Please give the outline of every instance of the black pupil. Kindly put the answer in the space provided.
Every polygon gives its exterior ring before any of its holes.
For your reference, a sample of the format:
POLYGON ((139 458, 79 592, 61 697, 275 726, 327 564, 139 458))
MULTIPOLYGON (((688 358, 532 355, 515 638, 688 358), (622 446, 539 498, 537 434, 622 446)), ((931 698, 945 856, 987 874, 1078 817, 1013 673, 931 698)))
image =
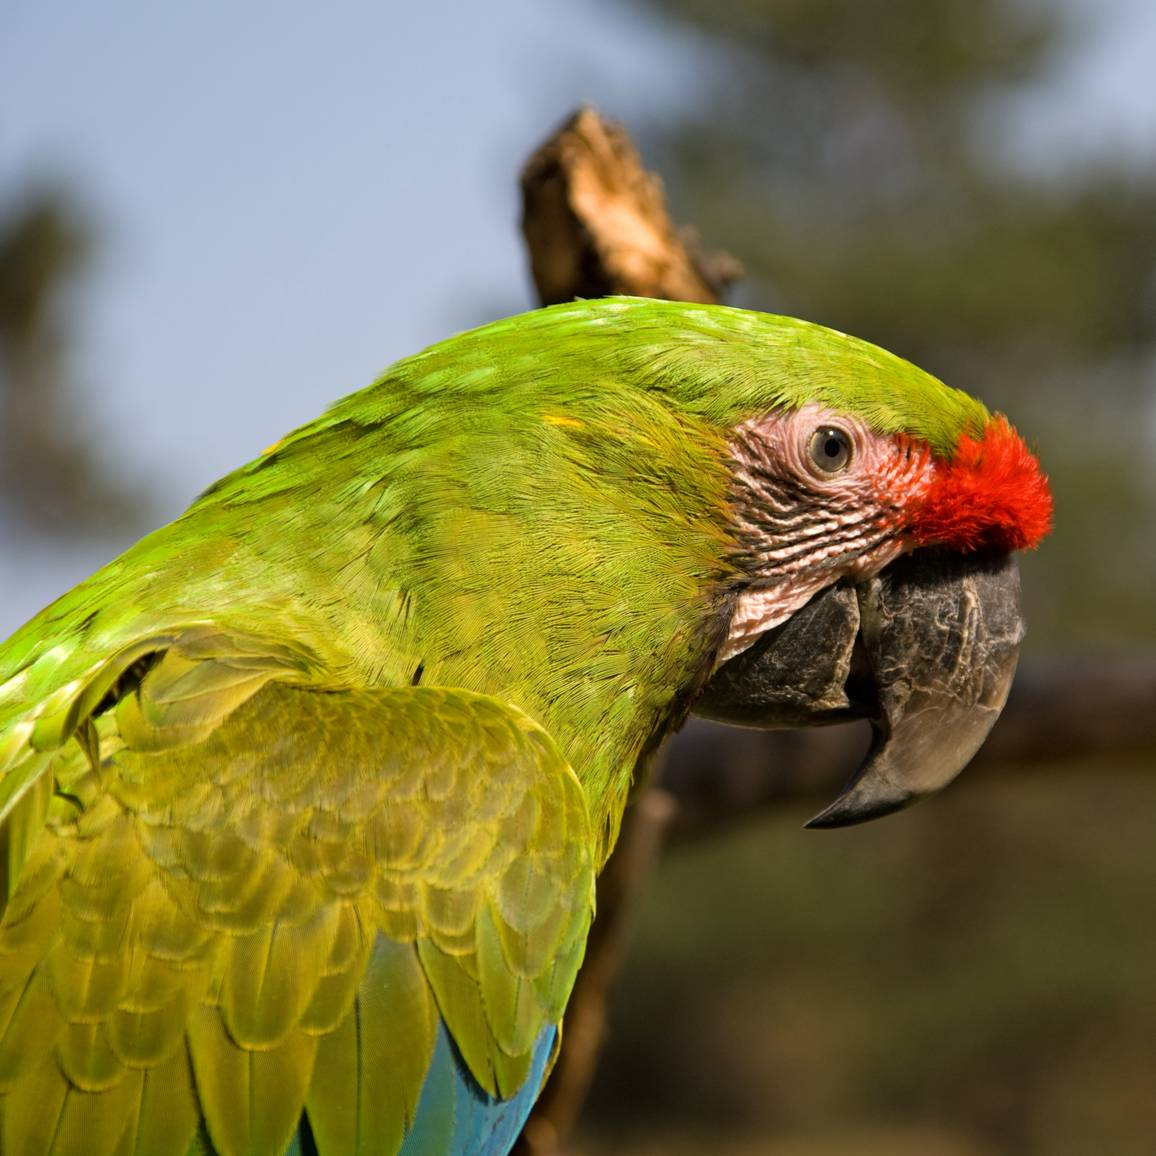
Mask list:
POLYGON ((833 474, 844 469, 850 459, 851 451, 848 437, 845 432, 837 427, 817 427, 811 436, 809 451, 812 461, 821 469, 827 473, 833 474))

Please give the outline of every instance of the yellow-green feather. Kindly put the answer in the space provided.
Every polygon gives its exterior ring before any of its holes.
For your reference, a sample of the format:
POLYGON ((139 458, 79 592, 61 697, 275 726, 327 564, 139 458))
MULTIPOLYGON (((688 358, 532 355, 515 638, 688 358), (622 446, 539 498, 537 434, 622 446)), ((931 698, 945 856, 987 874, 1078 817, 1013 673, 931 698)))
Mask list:
MULTIPOLYGON (((54 1134, 52 1153, 186 1151, 202 1119, 208 1140, 221 1155, 281 1153, 305 1112, 325 1153, 397 1151, 413 1118, 441 1016, 483 1090, 510 1096, 524 1080, 538 1035, 561 1018, 593 910, 594 843, 581 787, 552 741, 525 715, 483 695, 431 688, 338 692, 273 681, 235 703, 236 680, 193 670, 179 640, 125 697, 136 701, 129 735, 119 732, 120 706, 96 718, 102 761, 95 770, 75 745, 59 752, 58 782, 74 792, 58 820, 52 817, 28 860, 0 930, 0 1120, 6 1151, 32 1150, 33 1135, 54 1134), (197 708, 194 741, 175 741, 187 728, 187 704, 216 695, 220 709, 197 708), (512 903, 520 934, 499 940, 494 910, 512 903), (172 1121, 172 1134, 155 1150, 159 1105, 172 1121)), ((219 659, 203 644, 198 661, 211 668, 219 659)))

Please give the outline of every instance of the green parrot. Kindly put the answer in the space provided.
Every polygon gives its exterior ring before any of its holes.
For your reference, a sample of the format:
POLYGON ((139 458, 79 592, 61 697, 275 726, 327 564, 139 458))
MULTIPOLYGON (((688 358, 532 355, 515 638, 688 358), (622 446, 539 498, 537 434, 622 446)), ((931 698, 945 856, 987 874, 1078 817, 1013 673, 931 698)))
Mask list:
POLYGON ((625 805, 659 744, 692 711, 757 727, 871 718, 877 741, 853 783, 815 822, 831 826, 884 814, 942 786, 969 761, 1004 704, 1022 635, 1013 551, 1034 546, 1048 529, 1052 500, 1036 459, 1006 420, 895 356, 854 338, 798 320, 705 305, 616 298, 559 305, 466 332, 409 358, 210 488, 185 512, 65 595, 0 646, 0 1145, 3 1156, 506 1154, 544 1083, 594 911, 594 880, 614 844, 625 805))

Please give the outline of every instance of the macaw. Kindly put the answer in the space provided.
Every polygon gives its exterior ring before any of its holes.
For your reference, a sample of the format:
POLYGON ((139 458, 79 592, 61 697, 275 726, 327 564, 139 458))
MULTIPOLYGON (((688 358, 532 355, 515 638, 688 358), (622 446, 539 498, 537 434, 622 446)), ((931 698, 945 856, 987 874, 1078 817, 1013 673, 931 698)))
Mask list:
POLYGON ((1034 546, 1048 529, 1052 502, 1038 461, 1006 419, 882 349, 811 323, 722 307, 615 297, 571 303, 499 321, 419 352, 209 488, 187 510, 47 608, 0 647, 0 1144, 4 1156, 506 1154, 548 1074, 594 910, 596 876, 613 846, 627 800, 661 741, 693 711, 757 727, 871 718, 877 741, 850 787, 815 822, 833 826, 889 812, 941 787, 969 761, 1004 704, 1022 635, 1013 551, 1034 546))

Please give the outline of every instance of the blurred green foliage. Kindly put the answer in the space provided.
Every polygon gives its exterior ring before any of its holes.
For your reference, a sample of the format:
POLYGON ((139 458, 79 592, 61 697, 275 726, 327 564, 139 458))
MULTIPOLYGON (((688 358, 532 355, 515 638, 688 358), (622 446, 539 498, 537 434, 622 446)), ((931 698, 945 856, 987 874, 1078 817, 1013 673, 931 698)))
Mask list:
MULTIPOLYGON (((802 833, 800 813, 768 818, 736 839, 670 854, 660 870, 616 998, 610 1045, 587 1117, 584 1151, 785 1156, 1087 1156, 1146 1156, 1156 1149, 1156 931, 1148 915, 1156 889, 1156 768, 1113 761, 957 786, 942 799, 859 832, 802 833)), ((1064 5, 993 0, 637 0, 704 38, 716 66, 692 115, 638 132, 649 164, 662 173, 676 214, 747 265, 743 304, 804 316, 879 342, 1005 410, 1037 446, 1057 494, 1056 532, 1024 565, 1030 654, 1151 651, 1156 643, 1156 471, 1153 466, 1156 311, 1156 168, 1055 163, 1036 170, 1016 156, 1004 127, 1015 101, 1081 48, 1082 31, 1064 5)))

